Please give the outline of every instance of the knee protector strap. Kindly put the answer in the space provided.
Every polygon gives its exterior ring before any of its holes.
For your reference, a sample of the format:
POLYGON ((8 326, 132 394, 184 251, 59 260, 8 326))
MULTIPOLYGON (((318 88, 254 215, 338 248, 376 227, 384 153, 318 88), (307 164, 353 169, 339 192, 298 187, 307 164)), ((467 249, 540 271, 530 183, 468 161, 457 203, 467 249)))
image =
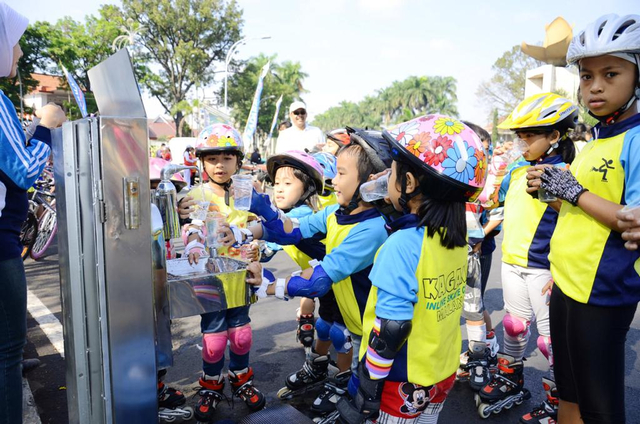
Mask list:
POLYGON ((248 353, 252 345, 252 332, 250 324, 246 324, 240 327, 232 328, 228 329, 228 335, 230 343, 230 350, 234 353, 238 355, 243 355, 248 353))
POLYGON ((508 313, 503 317, 503 324, 506 334, 519 340, 525 339, 528 335, 529 331, 530 321, 524 320, 508 313))
POLYGON ((330 333, 332 326, 332 324, 326 321, 319 317, 316 321, 316 332, 319 340, 324 341, 330 341, 330 333))
POLYGON ((537 345, 542 354, 547 358, 551 366, 553 366, 553 356, 551 340, 550 336, 539 336, 537 340, 537 345))
POLYGON ((227 332, 220 332, 216 333, 207 333, 203 334, 203 343, 202 356, 204 361, 208 363, 214 364, 218 362, 223 358, 227 343, 228 338, 227 336, 227 332))
POLYGON ((323 296, 331 289, 333 282, 323 269, 321 265, 316 265, 314 269, 313 273, 310 279, 308 280, 299 276, 293 276, 289 281, 287 287, 287 291, 290 296, 299 296, 313 298, 323 296))
MULTIPOLYGON (((334 347, 338 353, 347 353, 352 347, 351 336, 349 330, 343 325, 334 322, 330 329, 330 336, 332 343, 334 347)), ((358 356, 358 352, 354 352, 353 354, 358 356)))

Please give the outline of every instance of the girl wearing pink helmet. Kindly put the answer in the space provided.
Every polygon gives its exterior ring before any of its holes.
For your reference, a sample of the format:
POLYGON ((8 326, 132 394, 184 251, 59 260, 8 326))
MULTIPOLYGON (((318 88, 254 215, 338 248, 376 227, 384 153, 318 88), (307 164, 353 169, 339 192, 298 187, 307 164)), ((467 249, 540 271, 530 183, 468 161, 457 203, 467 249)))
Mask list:
MULTIPOLYGON (((243 400, 252 411, 262 409, 265 404, 265 397, 253 385, 253 370, 249 365, 249 353, 252 342, 252 334, 249 315, 249 305, 218 312, 209 313, 201 315, 201 328, 203 335, 203 374, 199 381, 201 388, 199 392, 200 397, 195 411, 196 419, 201 422, 212 422, 215 418, 215 409, 222 398, 225 379, 223 373, 225 352, 228 344, 230 358, 228 376, 233 395, 243 400)), ((209 202, 209 211, 219 212, 226 217, 226 221, 244 229, 250 220, 255 219, 255 215, 248 212, 235 209, 234 200, 230 193, 231 177, 241 168, 243 152, 242 138, 236 129, 227 124, 215 124, 205 128, 200 134, 196 146, 196 155, 200 160, 203 173, 208 177, 208 181, 194 187, 178 206, 181 219, 187 220, 196 202, 209 202)), ((204 251, 204 227, 202 222, 193 221, 186 224, 184 229, 185 247, 185 255, 192 261, 197 261, 204 251)), ((241 250, 233 247, 218 247, 218 255, 242 260, 241 250)), ((257 246, 252 255, 255 260, 257 256, 257 246)))
POLYGON ((436 422, 448 393, 454 384, 461 346, 460 318, 462 310, 466 283, 467 257, 465 202, 474 199, 482 190, 485 179, 486 160, 481 141, 473 131, 461 122, 445 116, 429 115, 420 117, 383 132, 384 137, 390 142, 393 161, 388 183, 389 198, 395 209, 405 214, 390 224, 392 233, 379 251, 369 276, 373 285, 366 306, 363 321, 363 342, 360 349, 359 388, 355 401, 339 400, 338 405, 341 422, 358 423, 377 417, 379 423, 417 423, 422 414, 424 422, 436 422))
MULTIPOLYGON (((329 351, 332 341, 338 355, 337 363, 340 374, 334 378, 348 381, 352 357, 350 336, 338 307, 334 294, 332 290, 319 299, 319 317, 316 322, 314 315, 315 307, 314 299, 301 298, 297 316, 298 324, 297 338, 308 353, 304 366, 298 371, 288 376, 285 381, 286 387, 277 392, 279 397, 288 398, 304 393, 312 387, 317 386, 327 378, 330 360, 329 351), (314 347, 314 331, 319 335, 314 347)), ((266 165, 269 176, 274 185, 274 202, 277 208, 282 210, 290 218, 301 218, 316 212, 320 209, 318 197, 323 193, 325 180, 323 166, 312 156, 302 151, 293 150, 269 157, 266 165)), ((324 243, 325 234, 318 234, 312 238, 301 240, 297 245, 285 245, 281 247, 303 270, 313 266, 313 261, 322 261, 326 254, 326 247, 324 243)), ((321 396, 311 408, 322 414, 328 406, 328 396, 321 396)))

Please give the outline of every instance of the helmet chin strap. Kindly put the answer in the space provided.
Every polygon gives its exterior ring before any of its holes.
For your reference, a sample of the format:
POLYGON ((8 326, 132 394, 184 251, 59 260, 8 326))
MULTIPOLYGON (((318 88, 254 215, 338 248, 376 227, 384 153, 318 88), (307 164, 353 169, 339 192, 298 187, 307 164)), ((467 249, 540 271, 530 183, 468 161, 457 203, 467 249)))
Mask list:
POLYGON ((314 182, 312 180, 309 185, 298 201, 295 205, 295 207, 298 207, 304 205, 305 203, 312 195, 317 193, 317 190, 314 182))

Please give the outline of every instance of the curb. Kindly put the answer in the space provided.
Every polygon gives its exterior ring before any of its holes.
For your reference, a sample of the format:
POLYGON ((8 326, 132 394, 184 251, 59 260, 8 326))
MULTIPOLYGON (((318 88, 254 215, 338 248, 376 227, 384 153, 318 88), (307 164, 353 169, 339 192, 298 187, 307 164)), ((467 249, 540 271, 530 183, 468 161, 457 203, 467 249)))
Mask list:
POLYGON ((40 418, 38 414, 34 398, 28 382, 26 378, 23 378, 23 424, 41 424, 40 418))

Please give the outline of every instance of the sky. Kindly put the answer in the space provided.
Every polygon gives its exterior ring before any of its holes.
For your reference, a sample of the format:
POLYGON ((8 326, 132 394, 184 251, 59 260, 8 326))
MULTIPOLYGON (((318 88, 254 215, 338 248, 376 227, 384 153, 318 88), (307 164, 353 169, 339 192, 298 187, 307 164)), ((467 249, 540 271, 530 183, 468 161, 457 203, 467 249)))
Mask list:
MULTIPOLYGON (((504 52, 524 41, 530 44, 542 43, 545 26, 558 16, 564 17, 574 28, 574 34, 603 14, 612 13, 622 14, 639 13, 638 0, 541 0, 535 1, 501 0, 467 0, 449 1, 414 0, 237 0, 244 13, 243 37, 271 36, 270 40, 254 40, 239 48, 235 58, 247 59, 258 54, 277 55, 279 61, 298 61, 309 76, 303 83, 308 92, 302 96, 307 105, 310 118, 345 100, 357 102, 396 81, 412 76, 454 76, 457 80, 458 107, 460 118, 485 125, 489 119, 491 106, 481 103, 476 94, 478 86, 492 76, 491 66, 504 52)), ((96 14, 102 3, 121 4, 115 0, 5 0, 12 7, 34 22, 40 20, 55 21, 66 15, 79 21, 89 14, 96 14)), ((153 117, 164 112, 159 103, 143 94, 148 116, 153 117)), ((211 71, 225 70, 223 63, 214 65, 211 71)), ((222 83, 223 73, 218 73, 218 82, 222 83)))

